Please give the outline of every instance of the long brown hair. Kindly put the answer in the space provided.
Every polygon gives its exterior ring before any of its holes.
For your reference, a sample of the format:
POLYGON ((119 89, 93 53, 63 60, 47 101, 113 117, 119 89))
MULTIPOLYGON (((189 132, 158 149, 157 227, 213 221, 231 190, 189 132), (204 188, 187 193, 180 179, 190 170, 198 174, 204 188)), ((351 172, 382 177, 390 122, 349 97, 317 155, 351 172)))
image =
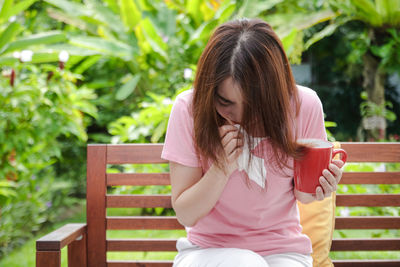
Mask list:
POLYGON ((240 86, 243 98, 243 110, 241 127, 249 133, 248 141, 250 148, 253 142, 251 136, 255 131, 261 132, 263 136, 268 137, 274 153, 276 162, 279 167, 288 166, 288 157, 297 158, 301 156, 301 152, 295 140, 294 121, 299 109, 299 100, 295 81, 287 58, 280 40, 269 24, 259 19, 241 19, 225 23, 216 28, 204 50, 199 60, 194 85, 193 109, 194 127, 194 137, 198 152, 222 168, 224 153, 218 129, 225 121, 218 113, 215 106, 215 96, 219 85, 226 79, 230 77, 240 86))

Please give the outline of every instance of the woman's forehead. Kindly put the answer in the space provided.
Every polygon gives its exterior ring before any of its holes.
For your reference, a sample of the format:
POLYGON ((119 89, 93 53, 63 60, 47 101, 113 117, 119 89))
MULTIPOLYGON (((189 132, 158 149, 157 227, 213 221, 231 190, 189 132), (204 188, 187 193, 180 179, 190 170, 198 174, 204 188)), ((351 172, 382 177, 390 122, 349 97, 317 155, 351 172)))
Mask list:
POLYGON ((218 87, 217 89, 217 93, 221 96, 234 102, 242 99, 241 90, 241 89, 238 83, 237 83, 230 77, 229 77, 223 81, 218 87))

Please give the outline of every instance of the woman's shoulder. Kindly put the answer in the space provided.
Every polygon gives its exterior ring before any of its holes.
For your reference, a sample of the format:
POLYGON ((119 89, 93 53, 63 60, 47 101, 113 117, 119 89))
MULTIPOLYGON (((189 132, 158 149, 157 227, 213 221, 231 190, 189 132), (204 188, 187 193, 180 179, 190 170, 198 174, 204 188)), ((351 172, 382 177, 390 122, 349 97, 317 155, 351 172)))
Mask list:
POLYGON ((176 106, 183 106, 187 108, 191 105, 193 97, 193 89, 188 89, 190 90, 186 90, 178 94, 175 99, 174 104, 176 106))
POLYGON ((297 86, 300 98, 305 98, 310 97, 314 98, 317 97, 318 99, 317 93, 312 89, 308 87, 300 85, 295 85, 297 86))
POLYGON ((301 105, 302 106, 304 107, 309 106, 321 105, 321 103, 320 99, 317 94, 313 89, 304 86, 298 85, 297 86, 298 90, 298 94, 301 105))
POLYGON ((189 102, 192 100, 194 92, 193 89, 190 89, 183 91, 178 94, 176 98, 176 100, 182 101, 189 102))

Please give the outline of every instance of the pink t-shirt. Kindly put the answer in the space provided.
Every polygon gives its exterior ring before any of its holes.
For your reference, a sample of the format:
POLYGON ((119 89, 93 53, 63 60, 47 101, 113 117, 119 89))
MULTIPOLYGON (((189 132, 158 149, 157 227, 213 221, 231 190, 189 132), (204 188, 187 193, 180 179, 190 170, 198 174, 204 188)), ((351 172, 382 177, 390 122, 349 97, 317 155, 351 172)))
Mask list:
MULTIPOLYGON (((264 146, 265 155, 254 154, 253 158, 256 165, 252 168, 235 171, 229 179, 218 201, 211 211, 197 222, 193 227, 186 227, 188 238, 192 243, 204 248, 215 247, 224 247, 248 249, 265 256, 280 253, 295 252, 309 255, 312 251, 311 242, 307 236, 302 233, 302 228, 299 221, 299 213, 293 190, 293 170, 287 169, 280 171, 273 167, 271 159, 272 151, 269 146, 268 138, 258 138, 254 144, 264 146), (248 176, 250 184, 245 181, 248 176)), ((193 119, 191 109, 193 90, 189 90, 182 93, 177 97, 171 112, 162 158, 191 167, 201 167, 204 174, 208 169, 210 165, 204 166, 196 152, 193 139, 193 119)), ((294 125, 298 138, 311 138, 326 139, 322 105, 316 93, 308 88, 297 85, 301 104, 299 114, 294 125)), ((249 152, 254 153, 254 148, 249 152)))

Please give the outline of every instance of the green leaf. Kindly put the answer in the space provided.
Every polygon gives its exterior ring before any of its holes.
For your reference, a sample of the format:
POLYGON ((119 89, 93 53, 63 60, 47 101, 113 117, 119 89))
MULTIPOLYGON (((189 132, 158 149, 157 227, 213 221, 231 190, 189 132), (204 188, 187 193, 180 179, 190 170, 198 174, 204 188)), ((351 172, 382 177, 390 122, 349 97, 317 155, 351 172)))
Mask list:
POLYGON ((282 43, 285 51, 289 51, 289 48, 293 46, 294 42, 299 31, 295 28, 293 28, 291 32, 287 35, 281 38, 282 43))
POLYGON ((202 14, 200 11, 200 7, 202 2, 201 0, 188 0, 186 3, 186 10, 189 15, 193 18, 196 24, 197 25, 198 25, 203 21, 202 14))
POLYGON ((135 74, 130 81, 129 81, 120 88, 118 90, 116 94, 116 99, 121 101, 125 99, 133 92, 137 85, 140 79, 141 75, 139 74, 135 74))
POLYGON ((66 43, 62 43, 58 44, 51 44, 39 50, 34 50, 35 53, 41 53, 39 52, 46 53, 57 53, 57 54, 64 50, 68 52, 70 55, 83 56, 87 56, 98 55, 101 53, 91 49, 85 48, 66 43))
POLYGON ((5 21, 7 21, 10 16, 7 15, 9 14, 13 4, 13 0, 4 0, 3 4, 1 8, 0 15, 0 24, 4 22, 5 21))
POLYGON ((329 121, 325 121, 325 127, 337 127, 337 123, 329 121))
POLYGON ((272 15, 267 16, 267 19, 270 23, 276 30, 279 36, 284 36, 290 33, 294 27, 299 30, 304 30, 310 28, 315 25, 323 22, 328 21, 338 16, 339 15, 330 10, 324 10, 316 12, 306 14, 300 13, 292 14, 294 13, 284 14, 280 13, 272 15))
POLYGON ((11 197, 11 196, 15 196, 17 195, 15 191, 15 190, 4 188, 0 188, 0 196, 11 197))
POLYGON ((126 27, 128 27, 131 32, 141 20, 141 13, 140 11, 133 0, 119 0, 120 6, 120 11, 122 19, 126 27))
POLYGON ((272 8, 276 5, 284 1, 285 0, 277 0, 261 1, 245 0, 238 12, 238 17, 247 17, 252 18, 256 17, 261 13, 272 8))
POLYGON ((64 11, 57 10, 53 8, 48 8, 47 11, 48 15, 52 18, 70 25, 78 28, 79 29, 83 30, 95 35, 97 34, 96 30, 96 26, 89 23, 81 19, 74 16, 74 15, 63 12, 64 11))
POLYGON ((119 9, 118 2, 114 0, 104 0, 105 3, 107 7, 111 9, 114 13, 119 13, 119 9))
POLYGON ((111 29, 117 34, 125 34, 124 28, 124 24, 121 22, 121 18, 114 13, 110 8, 106 7, 103 3, 99 3, 98 1, 94 0, 87 0, 86 2, 88 3, 90 8, 93 12, 94 13, 93 17, 99 21, 100 21, 106 26, 111 29))
POLYGON ((142 26, 144 37, 145 35, 146 40, 150 45, 153 50, 158 53, 165 59, 167 58, 167 54, 166 52, 167 46, 166 44, 158 34, 150 19, 146 18, 146 19, 142 20, 140 24, 141 28, 142 26))
POLYGON ((197 42, 197 41, 207 39, 211 34, 211 33, 213 30, 218 24, 218 20, 214 19, 213 20, 206 22, 205 22, 192 34, 190 39, 188 40, 188 44, 191 45, 197 42))
POLYGON ((305 44, 305 50, 307 50, 310 46, 324 38, 333 34, 340 25, 336 23, 332 23, 325 27, 320 31, 312 35, 312 36, 305 44))
POLYGON ((93 65, 99 60, 101 59, 101 56, 95 55, 97 56, 92 56, 85 59, 79 66, 74 69, 74 73, 78 74, 82 74, 84 72, 93 65))
POLYGON ((46 0, 44 1, 59 8, 63 10, 67 13, 73 16, 89 16, 91 15, 88 9, 82 4, 77 3, 72 1, 62 0, 46 0))
POLYGON ((168 120, 164 120, 154 129, 153 134, 151 138, 151 142, 153 143, 157 143, 164 134, 166 130, 168 120))
POLYGON ((93 50, 109 56, 113 56, 121 58, 126 61, 131 60, 134 54, 133 47, 119 41, 111 40, 105 40, 101 38, 96 37, 82 36, 75 36, 71 37, 69 43, 76 46, 85 48, 93 50))
POLYGON ((371 50, 373 54, 377 56, 383 58, 381 59, 389 58, 387 57, 391 56, 391 51, 393 47, 393 44, 389 42, 384 45, 380 46, 371 46, 371 50))
POLYGON ((1 51, 0 49, 0 54, 2 53, 11 52, 16 50, 20 50, 25 49, 31 46, 35 45, 50 44, 59 42, 63 42, 67 41, 66 34, 60 31, 49 31, 51 32, 46 32, 32 35, 20 39, 10 43, 4 47, 1 51))
POLYGON ((0 187, 16 187, 15 183, 13 182, 11 182, 7 180, 0 180, 0 187))
POLYGON ((31 5, 37 1, 38 0, 23 0, 25 1, 21 1, 16 4, 7 12, 5 17, 3 18, 6 20, 11 17, 18 14, 23 11, 30 7, 31 5))
POLYGON ((8 66, 13 65, 19 61, 16 58, 12 57, 8 57, 0 56, 0 66, 8 66))
POLYGON ((13 22, 7 27, 5 31, 4 30, 0 36, 0 52, 4 46, 8 43, 12 41, 12 40, 19 32, 19 31, 21 28, 20 24, 16 22, 13 22))
POLYGON ((376 3, 377 12, 382 15, 382 23, 384 24, 388 24, 394 26, 400 26, 400 1, 396 0, 377 0, 376 3))
POLYGON ((32 57, 32 59, 31 63, 41 63, 52 62, 56 62, 59 60, 58 57, 59 53, 37 53, 35 52, 32 57))
POLYGON ((223 23, 223 22, 227 21, 236 9, 236 4, 232 3, 220 8, 216 13, 214 17, 218 20, 219 23, 223 23))
POLYGON ((368 0, 350 0, 350 1, 357 9, 356 8, 356 13, 355 15, 364 21, 374 26, 381 26, 382 24, 382 15, 377 12, 375 4, 372 1, 368 0))

